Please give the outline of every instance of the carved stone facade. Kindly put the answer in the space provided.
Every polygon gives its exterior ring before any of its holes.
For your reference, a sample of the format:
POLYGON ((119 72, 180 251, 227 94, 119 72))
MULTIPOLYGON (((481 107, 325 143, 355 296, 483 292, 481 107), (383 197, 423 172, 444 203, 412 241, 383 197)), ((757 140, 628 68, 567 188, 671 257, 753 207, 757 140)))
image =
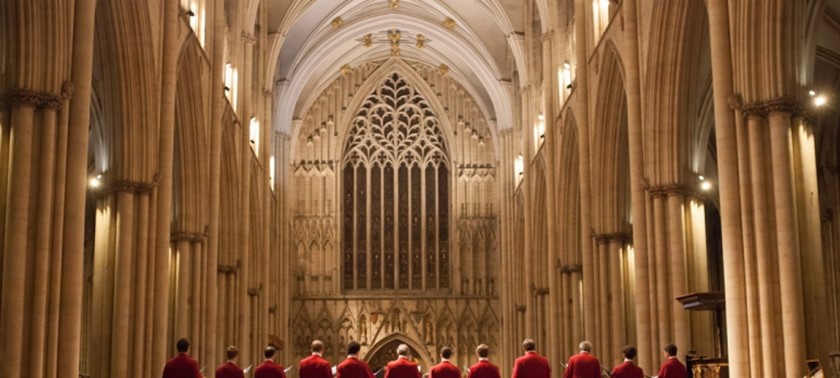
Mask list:
POLYGON ((395 359, 393 342, 406 343, 413 349, 413 356, 421 365, 424 372, 436 361, 440 347, 449 346, 455 350, 453 361, 459 366, 468 366, 475 362, 474 350, 478 344, 485 343, 495 352, 500 345, 500 320, 495 310, 499 303, 495 297, 453 296, 447 298, 423 297, 409 297, 355 296, 342 299, 297 298, 292 309, 291 325, 293 330, 292 349, 296 360, 309 354, 310 341, 317 338, 325 343, 324 357, 334 364, 343 360, 346 354, 345 347, 348 341, 357 339, 362 345, 361 354, 375 372, 384 366, 384 362, 395 359))
POLYGON ((309 342, 316 337, 328 345, 324 356, 336 363, 344 356, 344 346, 350 340, 361 341, 367 361, 386 361, 390 342, 406 342, 416 351, 418 360, 428 367, 442 346, 454 347, 459 360, 467 365, 477 344, 497 345, 499 325, 496 285, 499 276, 498 223, 496 212, 496 158, 487 118, 467 90, 436 67, 393 58, 356 67, 327 85, 319 99, 310 104, 300 124, 292 171, 294 176, 291 241, 297 265, 293 267, 294 294, 291 317, 293 353, 300 357, 308 353, 309 342))

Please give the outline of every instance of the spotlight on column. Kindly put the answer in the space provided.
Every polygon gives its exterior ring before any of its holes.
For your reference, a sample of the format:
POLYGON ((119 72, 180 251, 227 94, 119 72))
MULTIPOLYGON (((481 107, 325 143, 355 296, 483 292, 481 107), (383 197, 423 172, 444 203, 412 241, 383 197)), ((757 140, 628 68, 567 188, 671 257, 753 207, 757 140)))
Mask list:
POLYGON ((708 191, 712 188, 712 184, 711 183, 707 181, 703 181, 701 184, 701 189, 704 191, 708 191))
POLYGON ((99 188, 102 183, 101 181, 102 175, 100 174, 96 176, 89 179, 89 187, 93 189, 99 188))
POLYGON ((816 96, 816 92, 813 90, 811 90, 808 92, 809 96, 813 97, 816 96))

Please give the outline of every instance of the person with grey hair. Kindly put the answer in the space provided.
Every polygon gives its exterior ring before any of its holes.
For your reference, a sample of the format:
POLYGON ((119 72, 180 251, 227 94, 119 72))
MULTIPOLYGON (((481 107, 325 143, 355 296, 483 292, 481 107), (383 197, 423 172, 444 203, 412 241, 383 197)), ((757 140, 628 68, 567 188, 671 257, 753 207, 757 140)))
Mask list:
POLYGON ((398 357, 395 361, 390 362, 386 367, 385 378, 421 378, 417 363, 411 360, 410 348, 405 344, 400 344, 396 349, 398 357))
POLYGON ((536 353, 536 343, 531 339, 524 340, 522 345, 525 352, 523 356, 516 359, 513 371, 512 378, 551 378, 551 369, 547 359, 544 357, 536 353))
POLYGON ((570 358, 564 373, 564 378, 601 378, 601 369, 599 360, 595 356, 591 355, 592 346, 589 341, 582 341, 579 345, 580 353, 571 357, 570 358))

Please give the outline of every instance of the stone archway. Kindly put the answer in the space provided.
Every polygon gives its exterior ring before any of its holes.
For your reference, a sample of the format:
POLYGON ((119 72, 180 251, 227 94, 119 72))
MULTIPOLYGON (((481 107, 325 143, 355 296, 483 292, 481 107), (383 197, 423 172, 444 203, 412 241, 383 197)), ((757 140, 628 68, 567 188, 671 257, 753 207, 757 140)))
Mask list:
POLYGON ((384 377, 384 369, 387 364, 397 358, 396 349, 401 344, 405 344, 409 346, 411 353, 411 359, 417 363, 421 368, 421 372, 428 372, 432 365, 433 361, 428 359, 428 355, 416 347, 414 342, 404 335, 396 334, 380 342, 379 344, 372 347, 364 359, 374 373, 381 372, 380 374, 374 374, 378 377, 384 377))

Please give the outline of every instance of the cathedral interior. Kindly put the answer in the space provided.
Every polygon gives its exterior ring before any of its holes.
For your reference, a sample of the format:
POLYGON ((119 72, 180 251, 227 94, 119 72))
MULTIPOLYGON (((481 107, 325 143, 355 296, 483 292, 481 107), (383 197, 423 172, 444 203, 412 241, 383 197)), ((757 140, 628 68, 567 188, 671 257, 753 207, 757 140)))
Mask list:
POLYGON ((241 367, 259 364, 266 345, 276 346, 282 366, 295 367, 315 338, 325 343, 324 357, 335 365, 344 359, 348 341, 361 342, 361 356, 376 372, 395 356, 396 345, 407 344, 424 372, 436 363, 441 348, 451 346, 458 367, 474 364, 477 344, 490 345, 490 358, 507 377, 526 337, 534 339, 558 378, 581 340, 589 340, 605 368, 622 362, 621 347, 631 343, 639 349, 638 365, 651 375, 663 361, 662 347, 674 342, 696 377, 804 377, 818 363, 826 377, 840 378, 840 0, 4 0, 0 12, 0 378, 159 377, 179 338, 187 337, 206 378, 212 378, 228 344, 239 347, 241 367))

